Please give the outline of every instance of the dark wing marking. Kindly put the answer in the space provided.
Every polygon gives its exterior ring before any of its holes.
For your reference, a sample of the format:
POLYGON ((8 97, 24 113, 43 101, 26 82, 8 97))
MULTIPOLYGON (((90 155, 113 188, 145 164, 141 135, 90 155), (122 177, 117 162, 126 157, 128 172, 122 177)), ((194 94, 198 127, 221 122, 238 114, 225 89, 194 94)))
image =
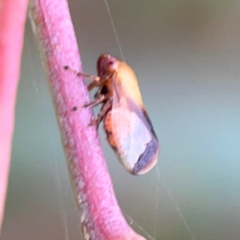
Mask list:
POLYGON ((132 172, 134 173, 132 174, 137 174, 142 170, 146 168, 150 165, 156 165, 153 163, 157 161, 157 160, 159 149, 159 144, 157 139, 156 138, 152 138, 150 142, 148 143, 144 152, 139 158, 136 164, 135 164, 132 172))

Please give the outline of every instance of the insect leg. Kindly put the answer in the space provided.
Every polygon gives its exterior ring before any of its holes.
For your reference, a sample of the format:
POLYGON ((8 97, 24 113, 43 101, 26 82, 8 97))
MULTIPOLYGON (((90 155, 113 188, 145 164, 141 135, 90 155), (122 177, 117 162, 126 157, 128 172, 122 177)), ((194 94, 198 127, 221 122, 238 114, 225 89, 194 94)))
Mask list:
POLYGON ((73 69, 68 66, 64 66, 64 69, 67 70, 71 71, 72 72, 78 76, 78 77, 81 76, 85 78, 88 78, 92 80, 94 82, 91 82, 88 86, 88 91, 90 91, 95 87, 97 87, 102 86, 107 79, 100 79, 100 77, 99 76, 91 75, 81 72, 77 72, 77 71, 73 69))
POLYGON ((102 87, 108 80, 108 78, 103 78, 105 79, 100 79, 99 81, 95 81, 91 82, 88 86, 88 91, 90 91, 95 87, 102 87))
POLYGON ((91 91, 94 87, 98 87, 102 85, 104 83, 101 81, 95 81, 91 82, 88 86, 88 91, 91 91))
POLYGON ((85 73, 79 72, 77 72, 77 71, 73 69, 68 66, 64 66, 64 69, 67 70, 68 70, 72 72, 78 76, 81 76, 85 78, 88 78, 96 82, 100 81, 100 77, 98 76, 90 75, 85 73))
MULTIPOLYGON (((90 102, 85 104, 82 106, 80 107, 83 108, 91 108, 96 106, 103 102, 105 99, 106 101, 106 95, 98 95, 94 100, 90 102)), ((71 109, 74 111, 76 111, 79 107, 76 106, 71 109)))
POLYGON ((97 116, 97 117, 94 121, 94 123, 97 129, 98 129, 100 123, 103 119, 106 114, 112 105, 112 100, 107 101, 104 105, 103 103, 103 105, 97 116))
POLYGON ((100 104, 105 100, 106 100, 107 96, 105 95, 98 95, 100 96, 96 96, 98 97, 93 100, 93 101, 83 105, 83 107, 87 108, 91 108, 96 106, 100 104))

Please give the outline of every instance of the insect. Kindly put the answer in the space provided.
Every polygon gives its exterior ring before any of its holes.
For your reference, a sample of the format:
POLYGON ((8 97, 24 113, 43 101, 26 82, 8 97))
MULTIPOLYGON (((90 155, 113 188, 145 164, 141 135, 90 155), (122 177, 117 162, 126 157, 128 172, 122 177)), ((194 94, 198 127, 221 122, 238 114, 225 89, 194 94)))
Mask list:
MULTIPOLYGON (((98 59, 97 64, 97 70, 98 76, 94 76, 81 73, 77 74, 94 80, 88 85, 88 90, 90 91, 95 87, 99 88, 94 96, 94 100, 82 106, 87 108, 96 106, 102 103, 102 107, 94 121, 97 128, 102 120, 104 128, 109 143, 115 152, 123 166, 131 173, 135 175, 140 175, 149 171, 154 167, 158 160, 159 150, 159 143, 151 122, 149 117, 144 107, 136 76, 131 67, 125 62, 106 54, 102 54, 98 59)), ((72 109, 77 111, 77 106, 72 109)))

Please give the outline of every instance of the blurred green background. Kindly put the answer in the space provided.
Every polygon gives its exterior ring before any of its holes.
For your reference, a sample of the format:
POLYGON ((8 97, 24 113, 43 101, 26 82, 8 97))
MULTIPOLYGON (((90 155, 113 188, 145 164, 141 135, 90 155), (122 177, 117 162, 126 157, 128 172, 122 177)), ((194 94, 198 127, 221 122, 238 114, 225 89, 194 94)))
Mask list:
MULTIPOLYGON (((108 2, 126 60, 135 70, 138 78, 145 104, 153 123, 161 144, 161 152, 158 166, 148 174, 140 177, 133 177, 123 169, 105 140, 105 136, 101 128, 100 132, 103 146, 119 203, 135 230, 149 239, 174 240, 240 240, 240 80, 240 1, 224 0, 192 1, 188 0, 172 1, 159 1, 116 0, 108 2)), ((82 238, 78 216, 70 185, 68 174, 50 96, 38 53, 37 43, 27 20, 22 66, 21 79, 19 86, 16 114, 16 125, 14 137, 11 169, 6 211, 1 240, 78 240, 82 238)), ((121 57, 104 1, 84 0, 69 0, 69 4, 82 58, 84 71, 88 73, 95 73, 95 61, 101 53, 108 53, 117 57, 121 57)))

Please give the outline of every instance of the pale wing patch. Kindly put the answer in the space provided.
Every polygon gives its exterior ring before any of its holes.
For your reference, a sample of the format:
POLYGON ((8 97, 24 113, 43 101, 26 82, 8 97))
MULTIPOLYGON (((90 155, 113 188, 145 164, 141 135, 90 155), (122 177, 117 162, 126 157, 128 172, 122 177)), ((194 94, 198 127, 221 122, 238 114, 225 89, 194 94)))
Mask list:
POLYGON ((147 145, 151 140, 151 134, 143 122, 136 113, 128 109, 124 103, 118 105, 118 108, 115 104, 115 108, 112 111, 112 122, 114 126, 115 137, 119 154, 120 155, 120 159, 123 163, 128 169, 132 169, 137 162, 142 153, 145 151, 147 145))

